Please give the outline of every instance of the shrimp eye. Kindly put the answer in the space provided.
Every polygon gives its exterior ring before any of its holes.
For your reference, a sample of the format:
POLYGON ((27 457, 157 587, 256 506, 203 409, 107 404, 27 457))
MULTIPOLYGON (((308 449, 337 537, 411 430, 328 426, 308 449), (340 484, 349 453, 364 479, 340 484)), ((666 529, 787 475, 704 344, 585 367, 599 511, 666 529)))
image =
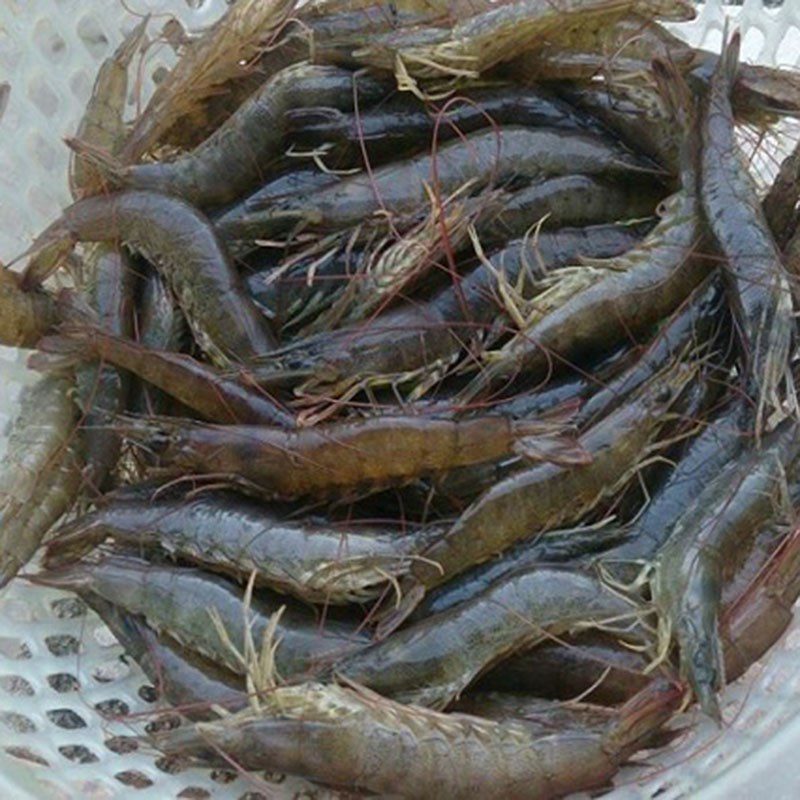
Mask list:
POLYGON ((670 387, 664 387, 657 393, 656 397, 656 401, 660 403, 667 403, 671 399, 672 395, 672 391, 670 387))

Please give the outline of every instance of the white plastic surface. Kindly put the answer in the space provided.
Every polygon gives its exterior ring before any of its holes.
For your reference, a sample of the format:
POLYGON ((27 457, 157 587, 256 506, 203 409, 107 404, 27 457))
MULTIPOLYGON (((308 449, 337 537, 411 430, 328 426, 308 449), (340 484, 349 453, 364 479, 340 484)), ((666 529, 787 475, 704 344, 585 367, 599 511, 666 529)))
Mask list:
MULTIPOLYGON (((32 588, 18 579, 0 595, 0 798, 104 799, 237 798, 313 797, 316 791, 298 782, 193 769, 175 773, 130 738, 151 724, 154 707, 144 677, 135 665, 121 660, 122 651, 99 620, 67 594, 32 588)), ((66 184, 66 150, 60 138, 74 132, 100 62, 138 20, 129 12, 158 14, 149 27, 153 35, 168 15, 176 15, 190 30, 210 23, 225 9, 225 0, 129 0, 125 7, 120 0, 0 0, 0 80, 12 83, 9 107, 0 122, 0 262, 16 256, 69 199, 66 184)), ((650 757, 647 766, 625 769, 611 798, 700 797, 709 800, 749 797, 756 791, 772 800, 800 796, 800 774, 796 754, 800 749, 800 621, 795 623, 779 645, 724 695, 724 726, 722 730, 691 712, 689 733, 671 747, 650 757)), ((743 29, 745 59, 771 64, 800 66, 800 0, 788 0, 778 9, 764 10, 759 0, 745 0, 744 7, 725 9, 743 29)), ((20 383, 28 378, 16 352, 0 348, 0 429, 13 410, 20 383)), ((680 29, 688 41, 718 50, 724 16, 719 0, 708 0, 696 21, 680 29)), ((143 76, 145 89, 154 69, 173 60, 168 44, 152 47, 143 76)))

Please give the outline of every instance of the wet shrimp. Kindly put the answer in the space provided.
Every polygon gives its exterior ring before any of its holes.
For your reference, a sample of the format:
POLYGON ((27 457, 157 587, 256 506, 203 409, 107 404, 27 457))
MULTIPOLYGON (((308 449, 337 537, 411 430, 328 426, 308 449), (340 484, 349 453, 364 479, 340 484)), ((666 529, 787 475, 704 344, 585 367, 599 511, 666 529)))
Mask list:
POLYGON ((516 720, 495 722, 460 714, 447 714, 396 703, 367 690, 312 683, 281 687, 265 695, 258 712, 247 711, 218 722, 198 723, 194 729, 178 729, 158 736, 154 744, 167 753, 194 755, 221 764, 230 764, 221 754, 247 769, 273 769, 299 774, 329 787, 389 795, 402 785, 406 798, 488 798, 549 800, 607 784, 618 768, 678 711, 683 692, 672 684, 654 683, 624 706, 602 731, 567 731, 541 736, 516 720))
POLYGON ((79 593, 81 598, 97 613, 123 648, 127 657, 132 658, 142 669, 148 679, 170 705, 180 708, 181 713, 193 721, 217 719, 219 715, 211 709, 220 708, 233 713, 248 706, 249 699, 243 677, 181 646, 167 635, 156 633, 141 617, 127 612, 89 591, 79 593))
POLYGON ((30 559, 51 527, 74 503, 82 484, 83 453, 81 440, 76 430, 78 409, 73 400, 74 380, 59 376, 47 376, 24 390, 19 400, 17 414, 11 425, 0 481, 0 586, 7 584, 30 559))
MULTIPOLYGON (((537 459, 536 446, 541 448, 538 458, 547 458, 547 445, 572 444, 563 419, 514 421, 487 415, 474 419, 459 421, 413 416, 383 416, 286 431, 268 427, 236 425, 214 426, 177 419, 126 419, 116 426, 127 436, 158 455, 166 470, 225 476, 233 483, 268 497, 292 498, 350 488, 370 488, 401 484, 426 473, 494 458, 521 448, 537 459)), ((586 458, 582 450, 576 451, 576 460, 586 458)))
MULTIPOLYGON (((226 377, 212 367, 184 354, 148 348, 130 339, 113 335, 90 325, 62 325, 57 336, 47 337, 39 342, 39 350, 47 355, 45 365, 54 361, 62 366, 65 362, 96 358, 137 376, 192 409, 206 420, 221 423, 274 425, 287 430, 296 427, 296 417, 264 391, 243 381, 226 377)), ((123 408, 115 408, 114 413, 121 413, 123 408)), ((104 425, 111 430, 108 419, 104 425)))
MULTIPOLYGON (((96 494, 107 488, 120 455, 121 439, 111 426, 114 417, 125 410, 130 390, 129 376, 106 364, 90 362, 94 354, 99 362, 105 361, 101 354, 87 349, 87 363, 80 364, 76 370, 76 395, 82 410, 81 423, 87 467, 84 474, 87 487, 96 494)), ((90 249, 83 265, 88 276, 85 290, 99 326, 98 335, 115 335, 128 336, 132 334, 137 277, 128 255, 115 245, 98 244, 90 249)))
POLYGON ((167 633, 184 646, 241 675, 246 673, 246 664, 242 657, 245 652, 246 629, 250 629, 255 643, 259 648, 272 617, 283 607, 275 633, 281 644, 277 654, 276 668, 279 675, 286 678, 305 673, 325 658, 340 657, 364 646, 368 640, 358 632, 355 624, 329 618, 322 626, 310 611, 287 603, 285 598, 264 592, 244 603, 242 590, 236 584, 198 569, 155 565, 128 555, 106 555, 95 563, 76 562, 54 570, 38 573, 29 579, 37 584, 77 591, 91 591, 133 614, 141 614, 159 632, 167 633))
POLYGON ((427 302, 393 309, 362 325, 310 337, 283 348, 253 367, 253 378, 266 385, 294 383, 307 378, 304 391, 330 392, 331 385, 348 386, 364 382, 385 383, 441 364, 448 365, 491 326, 497 315, 498 272, 513 286, 524 280, 523 296, 534 293, 537 277, 574 262, 581 257, 610 257, 622 254, 640 241, 646 226, 602 225, 585 228, 543 232, 538 238, 513 242, 490 256, 491 267, 481 264, 455 284, 439 291, 427 302))
POLYGON ((81 200, 66 209, 60 219, 50 225, 36 240, 30 251, 39 254, 29 263, 22 286, 39 284, 48 275, 39 272, 42 254, 59 253, 77 241, 123 241, 148 257, 163 274, 173 290, 200 347, 216 362, 226 364, 262 356, 275 347, 275 340, 264 317, 248 296, 242 280, 207 219, 199 212, 181 200, 151 192, 131 191, 81 200))
POLYGON ((55 303, 51 295, 45 291, 37 288, 26 290, 22 288, 20 275, 0 265, 0 344, 7 346, 31 348, 54 326, 58 319, 55 303))
POLYGON ((621 146, 611 138, 580 132, 568 132, 543 128, 527 128, 511 125, 498 132, 493 130, 481 131, 444 145, 433 154, 427 152, 397 163, 391 163, 365 174, 351 176, 310 196, 288 197, 261 212, 249 214, 246 229, 239 222, 233 230, 218 221, 217 228, 222 238, 262 238, 282 233, 301 223, 314 229, 335 230, 356 226, 377 215, 379 222, 387 214, 394 216, 413 215, 426 208, 430 202, 427 186, 434 182, 441 194, 450 195, 471 180, 483 185, 512 177, 538 177, 575 172, 593 175, 632 175, 654 172, 654 167, 621 146))
POLYGON ((113 500, 61 527, 45 553, 45 566, 52 569, 82 556, 109 536, 119 545, 138 550, 159 548, 176 556, 245 579, 254 574, 256 583, 310 602, 340 604, 370 600, 379 594, 389 579, 406 573, 412 556, 442 531, 435 526, 393 531, 390 526, 383 527, 339 523, 321 518, 296 518, 232 494, 206 492, 192 498, 159 498, 142 501, 113 500))
POLYGON ((796 423, 788 420, 772 434, 764 438, 763 447, 730 464, 715 477, 680 518, 656 559, 651 584, 654 603, 661 613, 665 642, 674 639, 679 646, 681 674, 688 679, 703 710, 717 721, 721 719, 717 695, 725 683, 718 624, 723 576, 732 569, 729 564, 763 523, 785 512, 790 500, 791 471, 800 449, 796 423))
POLYGON ((474 78, 494 66, 517 56, 540 38, 556 32, 573 21, 590 22, 596 18, 604 19, 610 24, 633 11, 649 18, 658 17, 675 21, 692 20, 697 11, 688 0, 586 0, 523 0, 519 2, 498 5, 459 21, 450 28, 413 29, 376 37, 354 55, 364 63, 396 71, 400 80, 413 85, 408 78, 474 78))
MULTIPOLYGON (((128 88, 128 71, 134 57, 146 43, 146 28, 150 17, 145 17, 123 40, 114 53, 101 64, 87 106, 74 138, 95 151, 115 156, 124 144, 127 134, 123 118, 128 88)), ((71 157, 69 180, 71 194, 75 200, 103 189, 102 175, 85 160, 77 157, 73 152, 71 157)))
POLYGON ((302 63, 288 67, 269 79, 246 101, 244 105, 207 139, 193 150, 171 161, 123 166, 108 160, 102 161, 97 155, 81 150, 81 155, 92 160, 109 184, 117 188, 152 191, 178 196, 199 207, 219 205, 235 200, 268 174, 283 156, 284 114, 288 109, 306 104, 352 105, 355 90, 365 103, 379 99, 387 91, 385 82, 335 67, 302 63))
POLYGON ((757 402, 756 432, 762 431, 770 413, 781 408, 783 396, 781 385, 784 381, 794 330, 792 295, 788 276, 764 216, 754 180, 750 174, 736 140, 730 94, 737 74, 740 44, 740 36, 735 33, 725 48, 712 79, 708 105, 703 124, 704 144, 702 162, 703 185, 702 200, 708 222, 727 260, 727 271, 731 281, 732 304, 742 345, 747 390, 757 402))
POLYGON ((641 644, 643 631, 636 626, 637 615, 645 613, 636 603, 609 589, 596 577, 583 571, 542 565, 518 572, 495 584, 473 599, 417 622, 360 652, 344 658, 334 665, 335 674, 400 701, 440 709, 445 708, 488 667, 513 654, 531 648, 549 636, 557 636, 580 628, 606 625, 620 629, 622 637, 641 644))

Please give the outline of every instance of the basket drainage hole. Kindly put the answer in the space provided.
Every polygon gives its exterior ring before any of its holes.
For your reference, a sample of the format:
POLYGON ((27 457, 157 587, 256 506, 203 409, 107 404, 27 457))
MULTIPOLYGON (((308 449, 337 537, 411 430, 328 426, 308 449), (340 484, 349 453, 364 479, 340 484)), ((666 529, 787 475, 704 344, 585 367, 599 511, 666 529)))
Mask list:
POLYGON ((207 790, 201 787, 189 786, 182 790, 176 797, 182 800, 206 800, 211 797, 211 793, 207 790))
POLYGON ((53 613, 58 619, 75 619, 86 615, 87 607, 84 601, 79 598, 68 597, 58 599, 51 602, 50 606, 53 613))
POLYGON ((86 747, 82 745, 69 745, 67 746, 62 746, 58 748, 59 752, 68 760, 76 763, 87 764, 98 762, 99 758, 86 747))
POLYGON ((78 691, 80 687, 80 683, 76 677, 69 673, 56 673, 48 676, 47 679, 48 683, 53 690, 59 693, 68 693, 78 691))
POLYGON ((128 770, 114 774, 114 776, 118 781, 127 786, 137 789, 144 789, 153 785, 153 780, 141 772, 134 770, 128 770))
POLYGON ((0 687, 9 694, 13 696, 33 696, 35 692, 30 683, 24 677, 17 675, 5 675, 0 677, 0 687))
POLYGON ((113 753, 121 755, 128 754, 137 751, 139 747, 139 743, 135 737, 121 736, 116 736, 105 740, 104 744, 113 753))
POLYGON ((13 660, 27 660, 32 658, 32 654, 27 644, 22 640, 10 637, 0 637, 0 655, 13 660))
POLYGON ((75 637, 68 634, 58 634, 45 637, 45 643, 48 649, 53 656, 60 657, 74 655, 78 654, 80 650, 80 641, 75 637))
POLYGON ((0 712, 0 722, 14 732, 19 733, 32 733, 36 731, 36 726, 27 716, 13 712, 0 712))
POLYGON ((144 685, 139 688, 138 693, 139 697, 145 702, 150 703, 154 703, 158 700, 159 696, 158 692, 155 687, 148 685, 144 685))
POLYGON ((216 769, 211 771, 210 776, 211 780, 217 783, 225 785, 231 783, 237 779, 237 773, 233 771, 229 770, 216 769))
POLYGON ((49 767, 50 765, 48 761, 30 749, 30 748, 18 746, 5 747, 5 752, 9 755, 17 759, 38 765, 49 767))
POLYGON ((117 719, 127 716, 130 712, 129 706, 121 700, 112 698, 111 699, 99 702, 94 706, 96 711, 106 719, 117 719))
POLYGON ((81 716, 71 709, 63 708, 61 709, 54 709, 46 712, 49 719, 58 727, 69 730, 73 730, 87 727, 87 724, 81 716))

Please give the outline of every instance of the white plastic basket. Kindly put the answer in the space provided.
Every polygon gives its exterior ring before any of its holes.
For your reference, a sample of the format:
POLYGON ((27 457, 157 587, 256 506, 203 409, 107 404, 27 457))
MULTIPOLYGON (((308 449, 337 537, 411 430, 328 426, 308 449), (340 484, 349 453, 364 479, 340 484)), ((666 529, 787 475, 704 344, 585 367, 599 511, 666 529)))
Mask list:
MULTIPOLYGON (((238 798, 322 796, 321 792, 301 782, 270 777, 256 782, 225 772, 193 769, 171 774, 153 753, 136 746, 132 738, 144 730, 153 711, 152 692, 138 667, 121 659, 122 650, 99 620, 68 594, 35 588, 17 579, 0 596, 0 798, 103 799, 238 798), (110 719, 126 712, 127 719, 110 719)), ((120 0, 0 0, 0 80, 12 83, 9 107, 0 123, 0 260, 14 258, 69 200, 66 183, 67 152, 60 138, 74 132, 100 62, 138 20, 131 12, 176 16, 190 30, 209 24, 226 8, 225 0, 129 0, 127 9, 120 0)), ((800 773, 793 758, 800 745, 800 625, 797 621, 771 654, 724 694, 724 730, 693 713, 689 715, 690 731, 673 746, 650 757, 648 765, 624 769, 613 798, 747 797, 756 790, 771 800, 800 796, 800 773)), ((692 43, 718 50, 726 12, 742 27, 745 59, 784 66, 800 66, 800 0, 787 0, 777 9, 765 10, 758 0, 723 9, 719 0, 707 0, 696 21, 674 29, 692 43)), ((0 427, 11 414, 22 382, 29 379, 16 352, 0 348, 0 427)), ((175 60, 168 44, 150 49, 144 88, 156 69, 175 60)))

